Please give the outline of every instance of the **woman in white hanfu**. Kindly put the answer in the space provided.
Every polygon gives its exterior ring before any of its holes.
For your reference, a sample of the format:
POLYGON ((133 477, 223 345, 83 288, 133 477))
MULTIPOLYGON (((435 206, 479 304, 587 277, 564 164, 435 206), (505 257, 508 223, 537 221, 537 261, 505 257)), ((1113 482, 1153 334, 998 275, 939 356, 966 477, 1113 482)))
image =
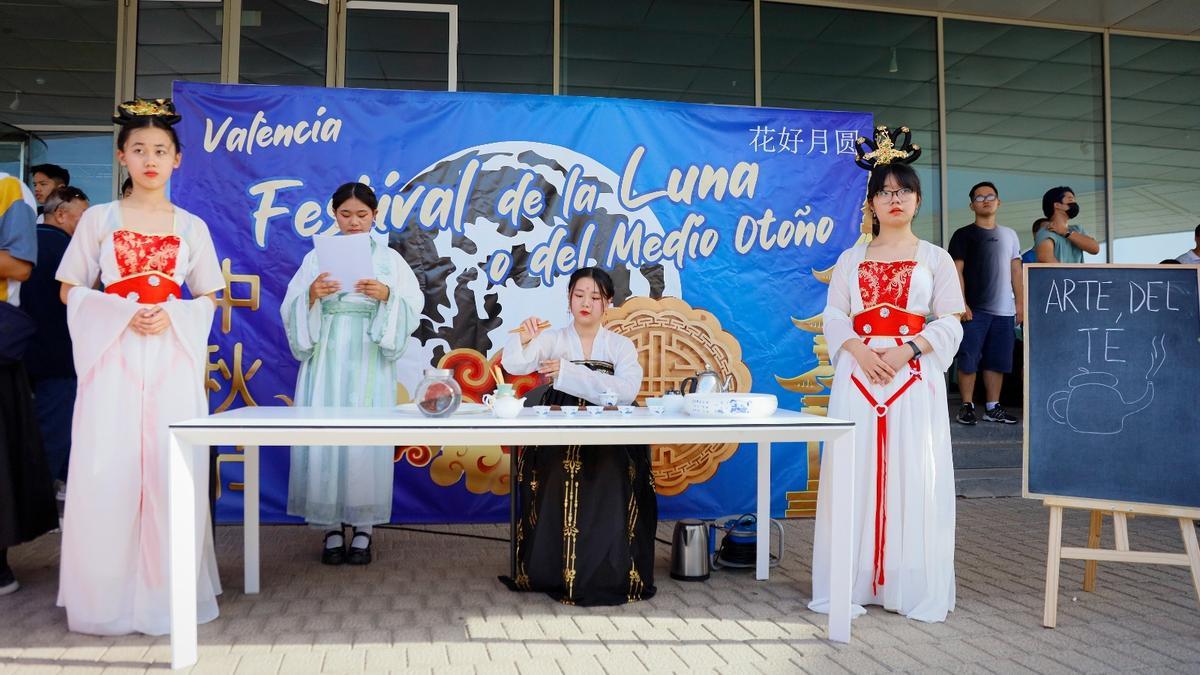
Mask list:
MULTIPOLYGON (((955 265, 945 250, 915 237, 910 224, 921 202, 920 182, 913 168, 897 160, 911 161, 920 151, 911 146, 893 147, 891 133, 880 127, 879 148, 867 161, 875 158, 868 185, 868 201, 875 220, 874 238, 844 251, 834 268, 823 318, 824 333, 835 372, 827 415, 856 422, 853 449, 844 443, 827 445, 822 460, 822 476, 827 476, 832 453, 853 452, 855 465, 851 565, 853 616, 861 615, 869 603, 924 622, 942 622, 955 605, 954 549, 955 523, 955 492, 944 374, 957 352, 962 333, 959 316, 965 309, 955 265)), ((815 523, 812 611, 829 612, 829 533, 832 526, 830 482, 821 482, 815 523)))
MULTIPOLYGON (((294 402, 298 406, 365 407, 393 407, 396 402, 395 367, 418 324, 425 297, 414 274, 401 255, 369 234, 375 221, 378 201, 372 189, 363 183, 346 183, 333 192, 332 205, 340 234, 369 237, 374 268, 351 289, 345 289, 321 271, 315 250, 307 255, 289 283, 281 312, 291 351, 300 364, 294 402)), ((292 448, 287 513, 302 517, 325 532, 321 559, 324 564, 368 564, 372 557, 372 526, 390 521, 393 489, 393 448, 389 446, 296 446, 292 448), (354 527, 354 536, 347 550, 343 533, 344 523, 354 527)))
MULTIPOLYGON (((208 339, 215 308, 213 293, 226 287, 205 222, 168 201, 165 185, 182 157, 173 125, 179 119, 168 100, 125 102, 114 121, 123 126, 117 138, 117 156, 134 183, 133 195, 123 200, 95 206, 85 211, 55 276, 61 281, 78 381, 62 542, 58 604, 66 609, 70 630, 107 636, 130 633, 167 634, 170 628, 167 562, 167 474, 168 424, 208 414, 204 382, 208 339), (183 284, 194 299, 182 299, 183 284), (94 290, 99 280, 105 290, 94 290)), ((219 614, 215 596, 221 592, 214 556, 206 492, 196 493, 197 621, 209 622, 219 614)), ((207 462, 195 466, 197 484, 207 484, 207 462)))

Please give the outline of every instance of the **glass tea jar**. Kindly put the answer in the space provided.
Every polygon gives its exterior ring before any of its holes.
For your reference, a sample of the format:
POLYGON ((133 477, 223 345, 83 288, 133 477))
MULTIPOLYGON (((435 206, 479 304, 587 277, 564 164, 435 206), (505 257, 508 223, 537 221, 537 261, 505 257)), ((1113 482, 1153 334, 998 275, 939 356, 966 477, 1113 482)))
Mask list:
POLYGON ((414 399, 420 412, 424 415, 430 417, 443 417, 452 414, 459 406, 462 400, 462 394, 460 386, 453 378, 453 371, 449 369, 429 368, 424 371, 424 377, 416 390, 414 399))

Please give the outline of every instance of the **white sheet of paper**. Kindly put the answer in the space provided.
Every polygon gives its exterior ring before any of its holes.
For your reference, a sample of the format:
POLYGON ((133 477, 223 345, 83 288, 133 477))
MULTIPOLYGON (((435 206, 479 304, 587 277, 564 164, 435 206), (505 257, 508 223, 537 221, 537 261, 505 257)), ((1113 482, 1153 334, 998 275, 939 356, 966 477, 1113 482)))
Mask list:
POLYGON ((354 292, 354 286, 361 279, 374 277, 369 233, 350 235, 320 235, 312 237, 317 254, 320 273, 330 273, 330 279, 338 281, 343 292, 354 292))

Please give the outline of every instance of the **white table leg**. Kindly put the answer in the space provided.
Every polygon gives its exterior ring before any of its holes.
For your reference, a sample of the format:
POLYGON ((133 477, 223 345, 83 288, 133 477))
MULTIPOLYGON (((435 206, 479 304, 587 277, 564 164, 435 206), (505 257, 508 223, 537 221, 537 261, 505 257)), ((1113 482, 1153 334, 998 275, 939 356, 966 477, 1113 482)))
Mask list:
POLYGON ((243 478, 244 490, 244 593, 249 594, 257 594, 260 590, 260 546, 259 542, 260 524, 260 454, 258 446, 244 446, 244 474, 243 478))
POLYGON ((174 433, 170 433, 168 464, 168 575, 169 579, 171 666, 176 669, 188 667, 196 663, 198 650, 197 637, 196 506, 196 488, 195 484, 196 446, 181 444, 174 433))
POLYGON ((830 600, 827 631, 830 641, 849 642, 851 631, 852 542, 851 537, 853 518, 853 494, 854 452, 853 429, 845 432, 845 441, 835 443, 825 442, 824 452, 831 452, 829 471, 821 475, 822 489, 830 491, 832 520, 830 536, 829 584, 830 600))
POLYGON ((771 467, 771 442, 758 442, 757 478, 756 549, 756 580, 768 580, 769 572, 770 532, 770 489, 771 467))

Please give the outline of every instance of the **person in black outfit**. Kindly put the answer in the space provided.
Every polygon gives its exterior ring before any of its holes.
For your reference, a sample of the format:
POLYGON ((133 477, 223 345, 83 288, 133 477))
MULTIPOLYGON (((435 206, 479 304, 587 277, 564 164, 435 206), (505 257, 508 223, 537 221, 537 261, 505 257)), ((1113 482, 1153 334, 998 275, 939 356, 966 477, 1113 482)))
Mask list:
POLYGON ((51 477, 58 489, 57 501, 65 501, 65 485, 71 441, 71 427, 77 382, 73 362, 72 346, 66 319, 66 307, 60 300, 60 284, 55 278, 55 274, 82 214, 89 206, 87 195, 75 187, 59 187, 47 197, 44 207, 44 222, 37 226, 38 250, 37 262, 29 279, 21 287, 21 306, 35 321, 36 331, 25 356, 26 369, 34 392, 37 415, 51 477))
POLYGON ((15 177, 0 172, 0 324, 7 330, 0 338, 0 596, 19 590, 19 584, 7 560, 8 548, 34 539, 56 527, 57 517, 41 440, 34 412, 34 403, 23 361, 26 339, 14 339, 12 330, 32 323, 20 305, 20 288, 32 272, 37 259, 35 225, 35 204, 33 196, 15 177))
MULTIPOLYGON (((654 558, 657 505, 648 445, 525 447, 515 452, 517 499, 520 515, 515 534, 517 559, 514 579, 503 578, 512 590, 544 592, 567 605, 618 605, 654 596, 654 558)), ((612 279, 602 269, 591 267, 578 270, 570 278, 568 293, 572 323, 560 329, 547 329, 548 324, 534 316, 525 321, 503 349, 502 364, 512 374, 538 373, 551 383, 540 403, 564 409, 584 404, 633 403, 641 387, 642 371, 634 344, 626 337, 604 329, 600 321, 614 294, 612 279)))

